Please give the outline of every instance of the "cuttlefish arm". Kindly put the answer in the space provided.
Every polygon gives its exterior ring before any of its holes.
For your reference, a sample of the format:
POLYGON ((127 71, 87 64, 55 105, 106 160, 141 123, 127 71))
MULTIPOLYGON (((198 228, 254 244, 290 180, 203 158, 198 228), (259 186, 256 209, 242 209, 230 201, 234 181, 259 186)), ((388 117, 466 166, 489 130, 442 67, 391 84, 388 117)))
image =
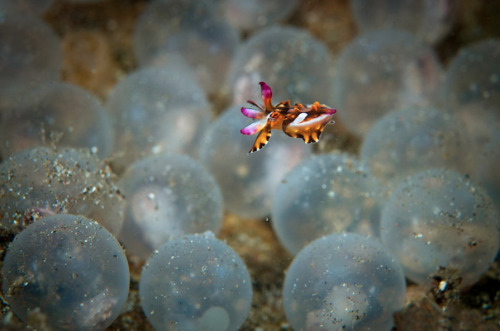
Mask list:
POLYGON ((256 119, 260 119, 276 109, 272 105, 272 91, 270 87, 264 82, 260 82, 262 99, 263 101, 263 106, 253 101, 249 100, 246 102, 257 108, 256 109, 252 108, 242 107, 241 111, 243 115, 249 118, 256 119))

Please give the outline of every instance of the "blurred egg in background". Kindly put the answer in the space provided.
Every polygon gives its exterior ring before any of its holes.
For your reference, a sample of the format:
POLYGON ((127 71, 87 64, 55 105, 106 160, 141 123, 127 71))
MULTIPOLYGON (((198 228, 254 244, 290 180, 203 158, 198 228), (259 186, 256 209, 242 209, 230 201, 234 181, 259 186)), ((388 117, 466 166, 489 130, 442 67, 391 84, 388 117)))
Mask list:
MULTIPOLYGON (((499 251, 500 50, 499 1, 481 0, 7 0, 0 0, 0 265, 3 297, 0 301, 0 329, 79 330, 385 330, 497 330, 500 324, 499 251), (261 81, 272 87, 272 107, 280 102, 300 103, 307 107, 316 102, 337 110, 315 145, 286 135, 279 127, 280 117, 269 117, 276 127, 264 148, 249 154, 257 135, 244 135, 239 131, 257 119, 244 117, 240 109, 261 106, 261 81)), ((318 134, 306 121, 297 133, 318 134)), ((309 112, 297 115, 305 121, 309 112)))

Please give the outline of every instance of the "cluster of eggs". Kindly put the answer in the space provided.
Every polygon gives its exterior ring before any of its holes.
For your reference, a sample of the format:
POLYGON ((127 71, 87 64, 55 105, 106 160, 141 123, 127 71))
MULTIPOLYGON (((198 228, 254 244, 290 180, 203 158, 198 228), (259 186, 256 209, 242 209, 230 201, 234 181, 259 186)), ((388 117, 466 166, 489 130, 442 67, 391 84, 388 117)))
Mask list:
POLYGON ((2 268, 2 291, 13 312, 28 324, 41 329, 103 330, 117 318, 127 298, 130 280, 126 253, 145 263, 139 283, 139 296, 144 313, 156 330, 237 330, 246 319, 252 300, 251 279, 243 261, 231 247, 215 237, 221 227, 224 209, 244 220, 271 216, 273 229, 283 246, 295 257, 286 274, 282 298, 287 319, 295 330, 337 329, 390 330, 393 325, 392 314, 404 306, 405 278, 424 285, 441 266, 459 271, 464 289, 473 285, 489 267, 499 248, 500 177, 497 172, 500 119, 500 40, 487 40, 465 47, 444 69, 431 45, 450 28, 451 7, 428 1, 406 1, 396 6, 392 0, 350 1, 360 34, 336 55, 305 29, 275 24, 292 13, 299 1, 185 0, 156 0, 147 3, 136 21, 132 45, 139 66, 112 89, 103 103, 84 89, 60 80, 61 55, 58 37, 38 16, 50 7, 51 1, 4 1, 0 10, 0 141, 0 224, 3 236, 14 238, 5 255, 2 268), (250 156, 246 153, 253 140, 238 131, 249 123, 239 112, 246 100, 257 100, 260 80, 272 86, 275 100, 318 101, 337 108, 340 121, 363 141, 358 156, 341 152, 314 155, 311 146, 277 133, 272 145, 250 156), (226 94, 230 105, 212 121, 213 95, 226 94))

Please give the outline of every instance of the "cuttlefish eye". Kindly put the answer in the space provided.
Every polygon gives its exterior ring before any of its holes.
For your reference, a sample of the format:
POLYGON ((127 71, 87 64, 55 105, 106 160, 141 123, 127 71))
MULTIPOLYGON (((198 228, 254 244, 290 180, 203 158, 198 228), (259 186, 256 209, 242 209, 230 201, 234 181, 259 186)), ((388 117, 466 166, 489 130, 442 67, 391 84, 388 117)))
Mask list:
POLYGON ((272 121, 273 121, 277 120, 280 116, 281 115, 277 112, 273 112, 269 117, 269 120, 272 121))

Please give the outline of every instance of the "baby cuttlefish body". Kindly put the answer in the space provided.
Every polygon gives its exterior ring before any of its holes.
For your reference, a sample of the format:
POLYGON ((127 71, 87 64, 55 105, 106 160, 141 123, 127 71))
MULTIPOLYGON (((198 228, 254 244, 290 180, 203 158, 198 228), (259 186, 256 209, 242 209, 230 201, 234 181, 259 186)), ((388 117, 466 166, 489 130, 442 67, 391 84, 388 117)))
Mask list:
POLYGON ((336 110, 317 102, 307 106, 297 103, 291 106, 290 101, 280 102, 274 106, 272 103, 272 90, 266 83, 260 82, 262 94, 263 106, 251 101, 246 101, 250 104, 258 108, 256 109, 244 107, 240 109, 244 116, 258 120, 242 129, 241 133, 245 135, 251 135, 259 133, 249 153, 255 152, 259 150, 267 144, 271 136, 271 130, 276 129, 280 129, 289 136, 295 138, 302 138, 305 143, 314 143, 318 141, 325 126, 330 123, 334 123, 331 119, 336 110))

